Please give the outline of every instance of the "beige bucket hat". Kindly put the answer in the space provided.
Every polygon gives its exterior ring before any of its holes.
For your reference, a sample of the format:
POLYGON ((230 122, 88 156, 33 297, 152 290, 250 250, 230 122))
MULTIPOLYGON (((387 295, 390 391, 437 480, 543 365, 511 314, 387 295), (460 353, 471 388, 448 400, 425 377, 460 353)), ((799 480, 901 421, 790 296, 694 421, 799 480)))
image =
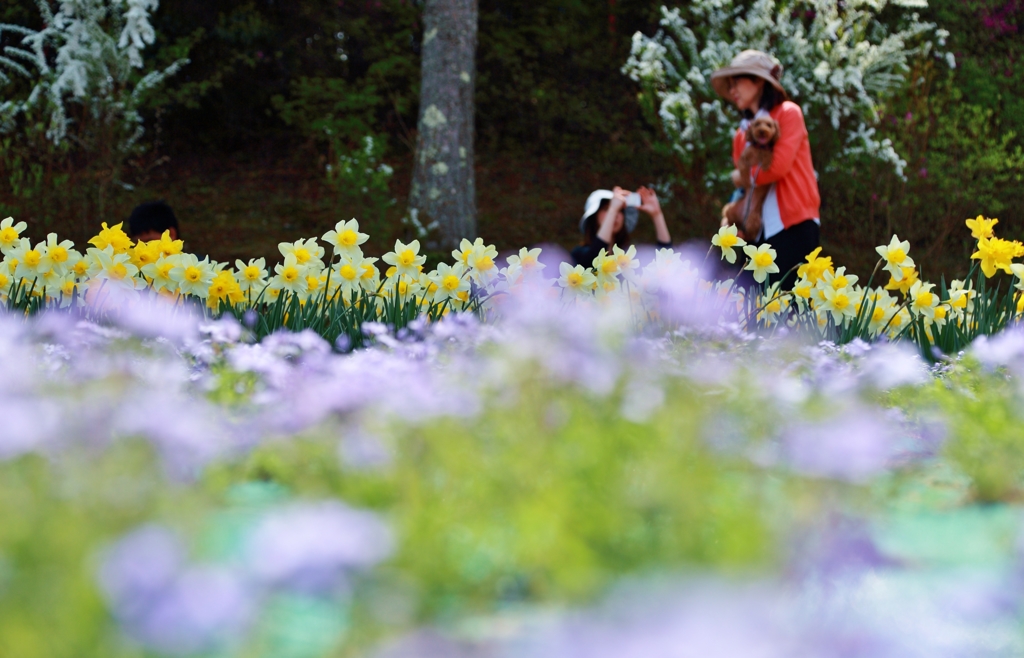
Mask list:
POLYGON ((767 54, 757 50, 744 50, 733 59, 729 66, 716 70, 711 76, 711 83, 716 92, 725 98, 730 100, 729 91, 729 79, 734 76, 741 75, 749 75, 759 77, 767 81, 788 99, 788 94, 781 84, 783 68, 779 62, 767 54))

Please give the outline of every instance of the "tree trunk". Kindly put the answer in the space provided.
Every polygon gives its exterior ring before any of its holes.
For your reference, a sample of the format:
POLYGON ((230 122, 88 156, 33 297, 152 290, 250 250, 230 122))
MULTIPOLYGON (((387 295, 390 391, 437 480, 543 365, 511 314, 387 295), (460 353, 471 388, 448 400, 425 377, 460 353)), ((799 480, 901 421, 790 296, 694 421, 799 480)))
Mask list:
POLYGON ((436 222, 437 248, 455 248, 462 238, 476 238, 476 205, 474 163, 474 113, 475 55, 477 42, 478 0, 426 0, 423 14, 424 30, 422 49, 421 90, 417 143, 410 201, 410 215, 424 227, 436 222))

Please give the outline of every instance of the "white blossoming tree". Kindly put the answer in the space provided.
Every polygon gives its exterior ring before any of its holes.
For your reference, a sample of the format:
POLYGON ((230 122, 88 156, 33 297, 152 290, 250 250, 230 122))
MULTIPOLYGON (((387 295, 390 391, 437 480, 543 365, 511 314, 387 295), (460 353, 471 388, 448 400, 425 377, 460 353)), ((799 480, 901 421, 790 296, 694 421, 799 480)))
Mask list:
POLYGON ((21 41, 5 46, 0 54, 0 84, 9 83, 11 76, 23 76, 31 81, 29 92, 19 97, 5 98, 0 103, 0 134, 23 133, 27 125, 41 124, 46 139, 54 148, 80 149, 102 168, 107 182, 119 182, 120 168, 126 158, 137 150, 144 128, 140 112, 147 95, 189 61, 182 59, 165 68, 147 71, 142 55, 144 49, 155 42, 156 34, 149 20, 160 0, 60 0, 57 4, 47 0, 37 0, 44 28, 37 31, 14 25, 0 25, 0 35, 19 36, 21 41))
POLYGON ((756 0, 750 5, 728 0, 695 0, 685 11, 662 7, 661 29, 652 37, 635 33, 630 57, 622 70, 642 86, 641 101, 649 117, 663 129, 669 147, 683 168, 708 190, 726 182, 731 168, 727 157, 739 116, 711 88, 709 75, 747 47, 765 51, 780 61, 784 68, 783 84, 793 100, 803 106, 817 165, 840 162, 842 157, 865 156, 889 162, 901 176, 905 163, 889 139, 877 139, 875 131, 880 104, 906 84, 905 75, 915 57, 942 56, 953 67, 953 56, 939 52, 948 34, 932 23, 922 22, 909 8, 926 6, 923 0, 904 0, 888 4, 887 0, 756 0), (878 18, 889 4, 899 13, 895 30, 878 18))

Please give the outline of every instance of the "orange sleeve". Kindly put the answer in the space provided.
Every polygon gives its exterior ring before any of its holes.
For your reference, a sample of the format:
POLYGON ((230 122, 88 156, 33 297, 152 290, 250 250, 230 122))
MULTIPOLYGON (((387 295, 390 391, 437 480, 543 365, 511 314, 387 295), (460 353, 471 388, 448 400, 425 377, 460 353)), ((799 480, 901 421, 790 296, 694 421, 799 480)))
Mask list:
POLYGON ((800 147, 807 137, 807 131, 802 112, 799 105, 786 100, 779 108, 777 114, 773 112, 773 117, 779 123, 780 136, 774 147, 771 167, 767 170, 758 172, 756 180, 757 185, 774 183, 788 175, 793 167, 800 147))

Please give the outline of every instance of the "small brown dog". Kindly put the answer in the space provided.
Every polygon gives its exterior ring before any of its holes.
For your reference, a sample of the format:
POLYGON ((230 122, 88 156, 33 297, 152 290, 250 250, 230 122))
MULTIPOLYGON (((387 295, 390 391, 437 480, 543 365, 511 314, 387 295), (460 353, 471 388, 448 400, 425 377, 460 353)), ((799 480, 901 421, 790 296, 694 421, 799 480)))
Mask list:
POLYGON ((760 117, 751 121, 746 133, 747 144, 740 157, 738 168, 732 172, 732 179, 736 187, 744 191, 743 197, 723 207, 722 216, 728 224, 737 226, 740 234, 745 240, 752 241, 759 237, 761 231, 763 205, 771 186, 767 185, 757 185, 751 193, 751 170, 756 166, 760 172, 771 167, 774 146, 779 137, 779 127, 777 122, 769 117, 760 117))

